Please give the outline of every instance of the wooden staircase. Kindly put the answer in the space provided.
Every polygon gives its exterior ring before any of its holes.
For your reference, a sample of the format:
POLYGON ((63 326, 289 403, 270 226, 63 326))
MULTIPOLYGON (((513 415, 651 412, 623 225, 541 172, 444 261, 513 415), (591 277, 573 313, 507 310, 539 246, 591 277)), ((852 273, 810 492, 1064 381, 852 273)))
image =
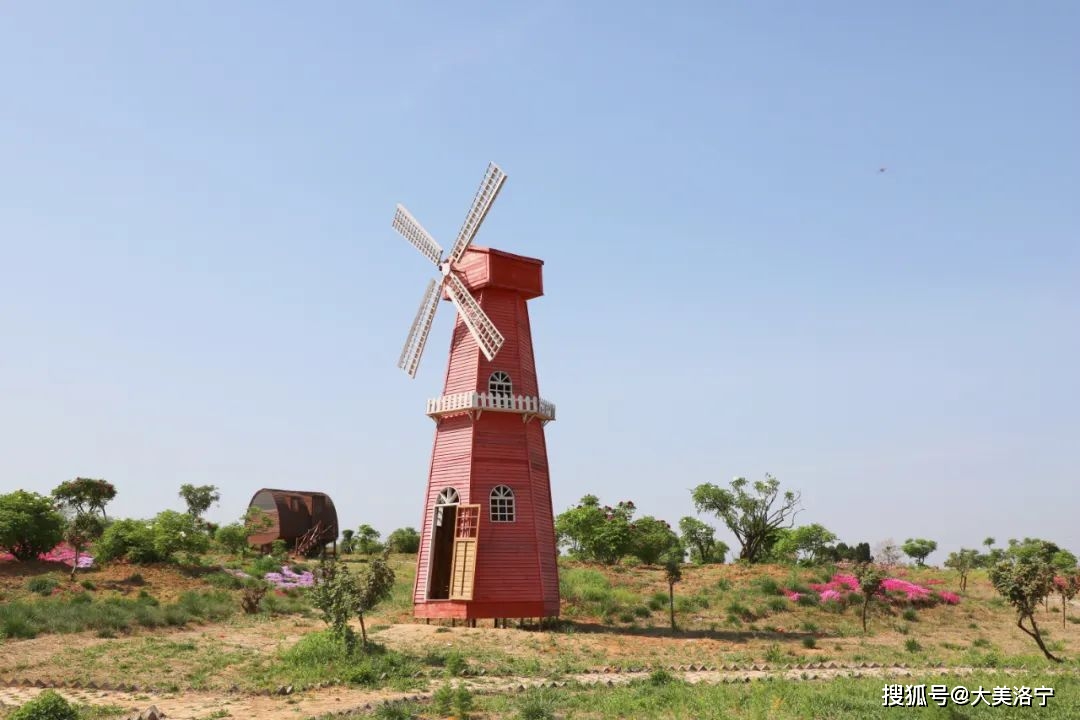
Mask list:
POLYGON ((317 521, 314 526, 297 539, 295 546, 295 553, 307 557, 312 557, 318 554, 326 544, 332 540, 333 533, 331 529, 323 524, 322 521, 317 521))

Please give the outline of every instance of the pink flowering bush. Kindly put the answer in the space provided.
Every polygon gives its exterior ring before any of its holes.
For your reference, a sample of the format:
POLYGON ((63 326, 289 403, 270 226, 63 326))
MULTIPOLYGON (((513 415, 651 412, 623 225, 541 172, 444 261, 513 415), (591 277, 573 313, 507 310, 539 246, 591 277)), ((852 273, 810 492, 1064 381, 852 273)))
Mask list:
MULTIPOLYGON (((45 562, 63 563, 70 567, 75 563, 75 552, 68 544, 62 543, 46 553, 42 553, 38 555, 38 560, 45 562)), ((79 569, 93 568, 94 560, 92 556, 86 553, 80 553, 78 558, 77 565, 79 569)), ((16 559, 10 553, 0 552, 0 561, 7 561, 16 559)))
MULTIPOLYGON (((879 597, 884 600, 895 599, 917 604, 931 604, 942 602, 952 605, 959 604, 960 597, 954 593, 942 591, 935 594, 928 588, 897 577, 888 577, 882 583, 882 590, 879 597)), ((851 596, 860 592, 860 586, 856 577, 848 574, 837 573, 826 583, 809 584, 810 588, 818 593, 821 602, 846 602, 853 599, 851 596)), ((798 601, 800 594, 789 590, 783 590, 784 595, 794 602, 798 601)), ((928 580, 927 585, 942 584, 942 580, 928 580)))
POLYGON ((909 602, 922 602, 932 597, 931 592, 928 588, 897 578, 886 578, 882 584, 882 588, 888 593, 896 593, 903 594, 909 602))

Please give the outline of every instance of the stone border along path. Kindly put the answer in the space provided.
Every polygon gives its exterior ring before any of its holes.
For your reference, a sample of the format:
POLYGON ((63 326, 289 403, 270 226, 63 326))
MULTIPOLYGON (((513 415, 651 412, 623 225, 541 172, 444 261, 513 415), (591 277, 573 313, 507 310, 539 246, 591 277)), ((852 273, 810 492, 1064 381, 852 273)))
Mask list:
MULTIPOLYGON (((300 716, 312 720, 370 712, 380 705, 410 701, 423 703, 431 699, 432 691, 400 692, 354 688, 341 684, 322 684, 297 691, 291 686, 257 692, 184 690, 172 692, 123 684, 111 685, 82 684, 77 682, 0 678, 0 708, 20 705, 47 689, 54 689, 70 701, 90 705, 113 705, 130 709, 129 719, 136 720, 152 706, 158 711, 157 717, 172 720, 194 720, 222 707, 228 707, 232 717, 240 719, 258 716, 268 720, 278 716, 268 714, 276 710, 295 718, 295 707, 308 703, 319 707, 320 713, 300 716)), ((523 691, 529 688, 559 688, 603 685, 614 686, 648 678, 652 671, 663 669, 691 684, 736 683, 782 679, 807 681, 870 677, 911 677, 917 674, 949 674, 966 675, 981 671, 1011 675, 1029 671, 1025 668, 994 668, 948 667, 938 664, 923 665, 863 663, 847 665, 833 662, 789 665, 760 664, 707 666, 694 664, 677 666, 608 667, 565 676, 563 681, 509 676, 480 676, 448 678, 442 681, 463 684, 476 694, 487 695, 523 691)), ((1064 671, 1047 667, 1038 672, 1053 675, 1064 671)), ((429 678, 433 684, 443 679, 429 678)))

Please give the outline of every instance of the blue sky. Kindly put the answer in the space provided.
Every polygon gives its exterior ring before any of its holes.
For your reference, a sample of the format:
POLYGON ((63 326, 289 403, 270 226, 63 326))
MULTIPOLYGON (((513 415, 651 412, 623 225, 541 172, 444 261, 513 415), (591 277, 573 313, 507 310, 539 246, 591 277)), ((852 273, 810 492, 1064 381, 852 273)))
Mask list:
POLYGON ((345 525, 370 522, 383 531, 419 523, 433 430, 423 400, 440 392, 453 314, 443 305, 415 382, 394 366, 431 267, 389 227, 399 201, 448 247, 489 160, 510 176, 476 242, 545 259, 546 296, 530 303, 541 388, 560 413, 547 430, 556 512, 590 492, 675 522, 690 512, 690 487, 769 472, 804 495, 801 522, 821 522, 849 542, 931 537, 946 551, 994 537, 1043 536, 1080 551, 1075 496, 1080 430, 1080 54, 1074 38, 1080 12, 1074 3, 654 3, 423 3, 75 3, 5 4, 0 19, 0 489, 47 490, 76 475, 108 478, 120 488, 113 514, 143 516, 181 504, 175 490, 184 482, 220 485, 224 499, 211 518, 233 520, 260 486, 319 488, 333 495, 345 525))

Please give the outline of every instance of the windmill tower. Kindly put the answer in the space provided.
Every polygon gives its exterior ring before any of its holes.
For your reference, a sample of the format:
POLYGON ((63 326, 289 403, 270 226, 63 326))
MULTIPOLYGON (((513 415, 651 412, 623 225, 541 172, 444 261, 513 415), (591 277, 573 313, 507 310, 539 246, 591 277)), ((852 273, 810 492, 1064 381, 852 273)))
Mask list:
POLYGON ((415 617, 465 619, 474 624, 477 618, 541 618, 559 615, 557 555, 544 428, 555 416, 555 407, 539 396, 527 302, 542 295, 542 261, 471 244, 507 176, 495 165, 490 164, 458 235, 447 255, 402 205, 398 205, 392 226, 440 270, 441 280, 428 283, 398 365, 414 378, 440 300, 449 300, 458 309, 442 395, 427 402, 427 414, 437 424, 424 505, 413 599, 415 617))

